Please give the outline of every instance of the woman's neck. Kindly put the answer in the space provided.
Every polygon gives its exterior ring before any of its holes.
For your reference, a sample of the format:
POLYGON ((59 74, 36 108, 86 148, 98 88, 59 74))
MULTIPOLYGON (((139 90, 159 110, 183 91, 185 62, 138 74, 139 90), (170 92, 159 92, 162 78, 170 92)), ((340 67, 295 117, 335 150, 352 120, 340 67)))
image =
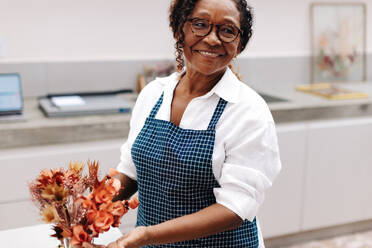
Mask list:
POLYGON ((177 88, 182 91, 185 97, 194 97, 201 96, 205 94, 211 90, 218 82, 221 79, 225 72, 225 70, 209 75, 205 75, 199 72, 191 70, 186 70, 186 73, 182 76, 178 85, 177 88))

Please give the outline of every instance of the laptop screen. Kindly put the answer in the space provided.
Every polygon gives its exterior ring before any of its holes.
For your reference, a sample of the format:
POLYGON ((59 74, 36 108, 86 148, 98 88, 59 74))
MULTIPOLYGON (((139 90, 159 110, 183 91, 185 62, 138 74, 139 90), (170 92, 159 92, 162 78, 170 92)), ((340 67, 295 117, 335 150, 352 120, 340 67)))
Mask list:
POLYGON ((0 74, 0 114, 14 113, 18 113, 22 112, 23 107, 23 103, 21 87, 21 82, 19 74, 0 74))

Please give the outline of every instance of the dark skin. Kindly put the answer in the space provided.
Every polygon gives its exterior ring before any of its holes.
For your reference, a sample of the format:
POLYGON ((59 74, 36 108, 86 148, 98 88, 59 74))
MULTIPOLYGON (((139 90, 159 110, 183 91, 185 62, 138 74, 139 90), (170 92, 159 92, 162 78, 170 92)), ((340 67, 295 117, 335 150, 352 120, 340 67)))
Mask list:
POLYGON ((181 78, 179 82, 174 91, 171 106, 171 112, 170 121, 177 126, 179 126, 183 115, 187 107, 191 100, 197 97, 204 95, 212 89, 214 85, 218 82, 222 75, 212 79, 211 83, 205 84, 195 85, 198 86, 205 86, 195 89, 190 89, 190 83, 192 79, 188 77, 187 72, 186 75, 181 78))
MULTIPOLYGON (((185 42, 184 53, 186 60, 186 73, 181 79, 179 83, 175 88, 171 107, 171 116, 170 121, 176 125, 179 126, 184 112, 192 99, 203 95, 210 91, 223 76, 226 67, 231 61, 235 57, 240 53, 239 36, 233 43, 223 43, 218 39, 215 28, 208 36, 200 38, 193 35, 190 29, 190 23, 186 23, 183 29, 185 36, 185 42), (213 53, 213 55, 209 56, 201 53, 201 51, 213 53)), ((206 19, 218 24, 221 23, 233 24, 240 28, 240 14, 236 8, 235 4, 231 1, 203 1, 198 1, 190 18, 196 17, 206 19)))
POLYGON ((115 177, 120 180, 122 188, 119 192, 118 196, 116 197, 115 197, 114 201, 121 200, 126 200, 130 198, 137 190, 137 181, 134 180, 124 174, 121 173, 115 177))
MULTIPOLYGON (((171 114, 170 121, 179 127, 183 114, 191 100, 205 94, 212 89, 221 78, 231 60, 239 54, 239 47, 240 37, 230 43, 224 43, 219 40, 217 36, 215 26, 209 35, 204 37, 197 37, 192 33, 189 22, 183 28, 185 35, 185 42, 184 53, 186 61, 186 72, 180 80, 174 91, 173 98, 171 105, 171 114)), ((157 225, 145 227, 141 226, 136 228, 116 241, 111 243, 106 247, 113 248, 121 247, 130 248, 135 248, 147 245, 157 245, 195 239, 207 236, 228 230, 235 229, 242 224, 242 219, 232 211, 222 205, 217 203, 195 213, 184 216, 161 223, 157 225)), ((226 23, 231 23, 240 28, 240 14, 232 0, 200 0, 196 5, 194 10, 190 17, 191 18, 197 17, 207 19, 217 24, 226 23)), ((119 178, 125 188, 120 194, 120 199, 128 199, 137 189, 137 182, 124 175, 120 175, 119 178)))

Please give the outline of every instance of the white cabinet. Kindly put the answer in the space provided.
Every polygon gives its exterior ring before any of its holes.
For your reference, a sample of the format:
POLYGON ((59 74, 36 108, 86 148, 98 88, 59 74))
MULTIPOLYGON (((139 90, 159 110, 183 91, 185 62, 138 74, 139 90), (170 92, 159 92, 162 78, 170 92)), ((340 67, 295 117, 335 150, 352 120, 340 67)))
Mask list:
POLYGON ((304 230, 313 229, 363 220, 372 218, 372 118, 352 118, 354 119, 312 122, 309 126, 308 157, 304 194, 303 227, 304 230))
POLYGON ((282 164, 282 170, 272 188, 268 190, 265 201, 260 210, 259 217, 265 238, 277 236, 364 220, 372 219, 372 118, 353 118, 347 119, 330 120, 291 124, 281 124, 277 125, 278 138, 282 164))
MULTIPOLYGON (((35 179, 42 169, 62 167, 67 168, 69 161, 76 161, 99 160, 100 164, 100 173, 101 177, 108 172, 109 167, 116 167, 120 159, 120 147, 124 140, 107 140, 109 141, 56 145, 51 145, 39 147, 21 148, 4 150, 0 150, 0 180, 1 184, 0 191, 0 230, 12 228, 39 223, 40 218, 37 209, 29 200, 28 184, 31 180, 35 179)), ((128 222, 124 216, 123 221, 130 225, 135 224, 132 216, 128 222)))
POLYGON ((300 231, 301 225, 303 194, 304 171, 306 159, 307 125, 302 123, 294 124, 281 124, 276 126, 281 157, 282 165, 282 170, 277 178, 274 182, 273 187, 268 190, 264 202, 259 211, 259 220, 261 224, 263 235, 265 238, 298 232, 300 231))

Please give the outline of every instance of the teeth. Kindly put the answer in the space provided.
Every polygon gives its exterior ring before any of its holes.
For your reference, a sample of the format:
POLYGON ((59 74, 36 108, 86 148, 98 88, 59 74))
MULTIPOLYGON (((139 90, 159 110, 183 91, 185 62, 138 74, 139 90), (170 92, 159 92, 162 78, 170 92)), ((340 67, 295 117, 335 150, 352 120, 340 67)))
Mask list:
POLYGON ((202 55, 214 57, 218 57, 219 55, 217 53, 213 53, 204 51, 200 51, 198 52, 202 54, 202 55))

